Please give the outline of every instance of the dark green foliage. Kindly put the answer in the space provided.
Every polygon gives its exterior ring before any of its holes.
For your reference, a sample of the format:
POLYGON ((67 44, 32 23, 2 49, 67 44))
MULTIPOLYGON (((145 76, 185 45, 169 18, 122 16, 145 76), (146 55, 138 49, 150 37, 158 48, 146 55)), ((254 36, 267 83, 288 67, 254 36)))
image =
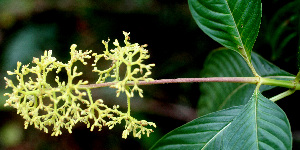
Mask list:
POLYGON ((203 149, 212 150, 218 149, 222 150, 241 149, 272 149, 291 150, 292 142, 292 136, 289 122, 283 110, 282 110, 275 104, 263 96, 259 93, 254 93, 246 105, 237 107, 233 107, 209 114, 194 120, 174 130, 166 135, 151 148, 156 150, 171 149, 184 149, 188 150, 193 149, 203 149))

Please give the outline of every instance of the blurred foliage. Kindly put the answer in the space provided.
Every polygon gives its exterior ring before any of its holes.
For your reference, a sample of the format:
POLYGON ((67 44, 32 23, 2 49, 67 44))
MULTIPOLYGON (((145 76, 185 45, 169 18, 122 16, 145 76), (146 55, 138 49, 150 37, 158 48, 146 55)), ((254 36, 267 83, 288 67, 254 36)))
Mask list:
POLYGON ((0 139, 1 143, 0 143, 2 146, 6 146, 8 147, 13 146, 20 143, 22 140, 23 135, 24 137, 23 129, 23 125, 15 122, 7 122, 0 130, 0 139))
MULTIPOLYGON (((150 58, 146 63, 155 63, 152 73, 153 79, 189 77, 199 77, 205 59, 210 51, 221 46, 207 36, 198 28, 189 11, 186 0, 62 0, 58 1, 46 0, 32 0, 22 1, 0 0, 0 78, 0 94, 5 92, 3 78, 8 70, 12 71, 18 60, 24 64, 30 63, 33 57, 38 57, 46 50, 53 49, 53 54, 58 60, 67 61, 69 56, 69 49, 71 44, 76 43, 79 49, 91 49, 96 52, 101 52, 105 49, 101 42, 102 40, 123 38, 122 31, 131 32, 131 43, 148 44, 150 58)), ((22 129, 24 121, 13 109, 4 109, 2 104, 6 97, 0 96, 1 119, 0 126, 0 136, 8 140, 0 142, 0 149, 114 149, 147 149, 161 137, 165 134, 179 126, 197 117, 196 112, 197 102, 200 95, 198 83, 192 84, 182 84, 156 85, 143 87, 145 99, 133 98, 132 103, 132 115, 139 119, 143 118, 156 123, 157 127, 150 137, 140 140, 132 138, 125 140, 121 139, 122 129, 124 124, 117 126, 115 130, 104 129, 100 132, 95 131, 91 132, 83 125, 76 126, 72 134, 65 132, 60 137, 52 137, 30 126, 27 130, 22 129)), ((297 70, 296 63, 297 43, 300 35, 295 33, 299 23, 296 6, 288 9, 289 4, 300 0, 288 1, 272 1, 262 0, 263 6, 263 17, 259 35, 255 45, 254 50, 269 60, 273 57, 273 62, 283 69, 295 74, 297 70), (274 33, 277 29, 279 34, 277 40, 274 33)), ((122 109, 126 110, 126 101, 124 97, 116 98, 114 91, 106 88, 91 91, 96 99, 100 97, 110 105, 119 103, 122 109)), ((297 116, 293 111, 297 105, 291 100, 299 98, 299 94, 293 94, 287 103, 279 101, 278 103, 289 117, 293 131, 299 131, 300 124, 297 120, 297 116)), ((95 79, 95 74, 91 73, 84 77, 91 81, 95 79)), ((79 68, 79 71, 91 72, 92 68, 79 68)), ((62 72, 61 79, 65 76, 62 72)))
POLYGON ((298 69, 297 64, 298 41, 299 39, 299 22, 300 0, 280 1, 276 0, 270 1, 262 0, 263 8, 262 20, 259 34, 255 46, 255 50, 262 55, 267 59, 271 61, 281 68, 294 74, 296 74, 298 69))
POLYGON ((295 1, 290 2, 281 7, 274 15, 271 19, 268 25, 268 28, 266 32, 266 37, 269 42, 272 49, 272 54, 271 59, 274 60, 279 59, 287 45, 292 43, 292 39, 297 41, 297 31, 299 20, 299 15, 300 9, 299 11, 300 6, 300 2, 299 0, 295 0, 295 1))

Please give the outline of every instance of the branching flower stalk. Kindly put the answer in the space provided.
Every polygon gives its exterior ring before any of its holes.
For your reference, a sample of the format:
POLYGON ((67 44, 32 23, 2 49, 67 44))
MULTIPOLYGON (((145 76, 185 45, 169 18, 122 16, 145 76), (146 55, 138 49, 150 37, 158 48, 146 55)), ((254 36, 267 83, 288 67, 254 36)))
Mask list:
POLYGON ((12 93, 3 94, 10 97, 6 101, 5 106, 11 106, 17 109, 17 113, 21 115, 25 120, 25 129, 30 125, 34 125, 34 127, 48 133, 49 127, 53 125, 53 129, 52 136, 57 136, 62 134, 61 128, 66 128, 70 134, 73 128, 79 121, 84 123, 93 131, 95 127, 101 130, 103 126, 108 126, 111 130, 116 124, 120 124, 124 119, 125 123, 125 128, 123 132, 122 137, 126 139, 128 135, 132 132, 134 137, 141 138, 142 133, 148 135, 154 131, 146 126, 156 127, 155 123, 149 122, 145 120, 137 120, 130 115, 130 98, 134 96, 136 90, 142 98, 143 96, 143 90, 137 85, 141 81, 152 81, 153 79, 148 77, 151 73, 151 69, 155 64, 143 64, 144 60, 149 58, 148 51, 145 49, 146 45, 132 44, 129 41, 129 33, 123 32, 125 36, 124 47, 120 46, 118 40, 113 43, 117 48, 108 50, 108 42, 102 41, 106 49, 103 54, 94 53, 90 50, 83 52, 80 50, 76 50, 77 45, 73 44, 70 49, 71 59, 66 63, 59 62, 52 55, 52 50, 45 51, 44 55, 40 58, 33 58, 32 65, 23 65, 18 61, 17 68, 13 72, 7 71, 8 75, 14 75, 18 81, 15 84, 12 80, 5 77, 6 83, 6 88, 12 88, 12 93), (96 83, 104 83, 107 78, 113 78, 115 83, 109 87, 117 89, 117 98, 121 92, 126 93, 128 105, 128 111, 124 113, 118 110, 119 106, 116 105, 111 108, 104 104, 103 99, 94 100, 92 96, 90 87, 83 87, 89 83, 81 79, 77 83, 73 80, 82 76, 83 72, 77 72, 77 66, 74 65, 75 62, 80 61, 87 66, 86 60, 91 58, 91 56, 95 56, 94 71, 100 75, 96 83), (52 87, 47 80, 47 75, 52 72, 58 73, 63 70, 66 72, 68 77, 67 82, 60 80, 58 76, 55 77, 55 81, 58 87, 52 87), (97 67, 97 62, 102 58, 108 61, 112 61, 112 65, 108 69, 100 70, 97 67), (122 78, 120 75, 120 69, 121 65, 125 65, 127 69, 125 74, 122 78), (128 86, 126 82, 134 82, 133 88, 128 86))
POLYGON ((117 39, 113 43, 116 48, 109 50, 108 45, 109 40, 101 42, 105 45, 105 51, 101 54, 94 53, 90 50, 84 52, 76 50, 76 44, 71 45, 71 59, 66 63, 58 62, 55 57, 52 57, 52 50, 45 51, 44 55, 40 58, 33 58, 32 66, 28 64, 22 66, 21 62, 17 62, 17 68, 12 72, 8 70, 7 74, 16 76, 17 84, 12 80, 5 77, 6 83, 6 88, 12 88, 12 93, 3 94, 10 97, 6 101, 5 106, 11 106, 17 109, 17 113, 21 115, 25 120, 25 129, 30 125, 34 125, 34 127, 48 133, 48 127, 53 125, 53 131, 51 135, 57 136, 62 134, 61 128, 66 128, 70 134, 73 127, 79 122, 84 122, 92 132, 96 127, 100 131, 104 125, 111 129, 117 124, 120 124, 124 119, 125 123, 125 128, 121 136, 126 139, 128 135, 132 132, 134 137, 141 138, 142 133, 148 135, 154 131, 147 126, 156 127, 155 123, 144 120, 138 120, 132 117, 130 113, 130 101, 136 91, 140 95, 138 96, 143 97, 143 90, 138 86, 143 85, 174 83, 205 82, 218 82, 247 83, 261 85, 268 85, 284 87, 291 89, 286 93, 273 97, 273 102, 290 94, 296 90, 300 90, 299 73, 296 78, 289 80, 279 80, 266 77, 223 77, 201 78, 185 78, 154 80, 148 77, 151 75, 151 68, 155 66, 154 64, 144 64, 144 61, 150 57, 147 50, 144 48, 148 45, 131 44, 129 41, 129 33, 123 32, 125 36, 124 42, 125 46, 121 47, 117 39), (119 106, 115 105, 111 108, 104 104, 103 99, 94 100, 91 93, 91 89, 97 88, 108 87, 116 89, 116 98, 122 93, 126 93, 128 108, 126 114, 118 110, 119 106), (88 81, 80 80, 77 83, 73 80, 81 77, 83 72, 77 72, 77 67, 73 63, 80 61, 87 66, 86 60, 94 56, 94 70, 99 76, 97 82, 93 84, 88 84, 88 81), (58 76, 55 77, 55 81, 58 87, 52 87, 47 81, 47 75, 52 72, 58 73, 64 69, 68 77, 67 82, 60 80, 58 76), (101 58, 111 62, 111 66, 103 70, 98 69, 98 65, 101 58), (121 65, 125 66, 126 73, 121 75, 121 65), (107 79, 112 79, 112 82, 106 82, 107 79))

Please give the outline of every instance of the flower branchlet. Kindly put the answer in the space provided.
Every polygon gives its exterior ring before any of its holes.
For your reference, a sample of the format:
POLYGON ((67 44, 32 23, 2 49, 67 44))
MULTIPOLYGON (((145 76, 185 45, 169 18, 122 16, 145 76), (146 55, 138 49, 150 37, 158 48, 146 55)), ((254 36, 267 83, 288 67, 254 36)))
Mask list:
POLYGON ((99 54, 93 53, 93 56, 95 56, 95 62, 92 66, 96 66, 97 62, 102 58, 112 61, 110 68, 102 71, 95 67, 93 71, 99 73, 99 80, 95 83, 103 83, 109 77, 114 78, 117 84, 110 86, 117 89, 117 98, 120 94, 120 92, 125 92, 127 96, 132 97, 134 96, 134 91, 138 91, 140 97, 143 97, 143 90, 137 86, 139 81, 152 81, 153 79, 148 77, 151 73, 150 69, 156 65, 154 64, 143 64, 144 60, 149 58, 150 56, 145 48, 148 45, 139 45, 138 43, 132 44, 129 41, 129 33, 123 32, 125 36, 124 42, 125 46, 121 47, 117 39, 112 43, 117 47, 114 49, 108 50, 108 44, 109 40, 107 41, 102 41, 106 49, 103 54, 99 54), (122 64, 125 64, 126 68, 126 72, 124 77, 120 77, 120 69, 122 64), (127 88, 126 83, 129 81, 133 81, 135 84, 132 89, 127 88))
POLYGON ((123 32, 125 36, 124 47, 121 48, 117 40, 113 43, 117 48, 108 51, 108 42, 103 42, 106 49, 103 54, 96 54, 89 50, 82 52, 82 50, 76 50, 77 45, 73 44, 70 49, 71 59, 66 63, 59 62, 52 55, 52 50, 46 51, 41 58, 33 58, 32 64, 22 65, 21 61, 17 63, 17 68, 12 72, 8 70, 7 74, 16 76, 17 84, 5 77, 6 83, 6 88, 12 88, 12 93, 3 94, 10 97, 6 101, 5 106, 11 106, 17 109, 17 113, 21 115, 25 120, 25 129, 30 125, 34 125, 34 127, 48 133, 48 127, 53 126, 52 136, 57 136, 62 134, 61 128, 66 128, 70 134, 76 123, 81 122, 85 123, 92 132, 96 128, 101 130, 103 126, 108 126, 110 130, 117 124, 125 120, 125 128, 122 137, 126 139, 130 132, 133 132, 133 136, 140 138, 142 134, 150 134, 154 130, 146 128, 147 125, 157 127, 154 123, 143 120, 139 121, 130 115, 130 98, 134 96, 134 91, 138 91, 142 98, 142 91, 137 84, 140 81, 149 81, 154 80, 148 77, 151 73, 150 69, 155 65, 153 64, 144 65, 143 61, 149 58, 146 49, 138 44, 129 44, 129 33, 123 32), (117 98, 121 92, 125 92, 127 96, 128 108, 127 114, 118 110, 119 106, 117 105, 111 108, 104 104, 103 99, 93 100, 91 93, 91 88, 82 85, 87 85, 89 81, 80 80, 75 83, 74 78, 80 77, 83 73, 77 71, 77 66, 74 65, 75 62, 80 61, 85 65, 87 65, 86 59, 91 59, 91 54, 95 56, 94 71, 100 75, 97 83, 103 83, 109 77, 115 79, 116 84, 110 87, 117 89, 117 98), (53 87, 47 81, 47 76, 51 71, 58 73, 64 69, 68 77, 67 82, 60 80, 58 76, 55 77, 55 81, 58 87, 53 87), (102 57, 113 62, 111 67, 105 70, 101 70, 97 69, 96 64, 102 57), (123 63, 126 67, 126 72, 124 76, 120 78, 120 68, 123 63), (135 82, 133 89, 125 84, 129 81, 135 82))

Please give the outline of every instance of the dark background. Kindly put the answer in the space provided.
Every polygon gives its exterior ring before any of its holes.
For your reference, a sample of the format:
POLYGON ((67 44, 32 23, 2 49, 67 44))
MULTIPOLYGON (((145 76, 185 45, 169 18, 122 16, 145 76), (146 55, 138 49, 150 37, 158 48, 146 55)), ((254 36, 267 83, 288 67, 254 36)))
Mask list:
MULTIPOLYGON (((152 71, 152 77, 155 79, 193 77, 198 77, 203 66, 203 62, 210 51, 221 46, 221 45, 211 39, 200 30, 192 18, 187 5, 187 0, 77 0, 62 0, 58 1, 44 0, 30 0, 26 1, 8 0, 0 0, 0 85, 0 149, 117 149, 147 149, 166 133, 197 117, 196 109, 200 93, 198 83, 185 84, 154 85, 143 87, 145 99, 136 97, 132 99, 132 115, 137 118, 155 122, 157 126, 149 138, 143 135, 142 139, 134 138, 130 135, 128 139, 122 139, 121 136, 124 124, 118 126, 111 130, 105 128, 100 132, 96 131, 90 132, 84 124, 77 124, 70 135, 65 129, 60 137, 53 137, 30 126, 28 130, 24 130, 23 120, 14 109, 3 106, 7 97, 1 96, 11 89, 4 89, 5 83, 2 77, 7 76, 6 71, 16 69, 16 64, 19 60, 24 64, 30 63, 33 57, 40 57, 44 50, 53 50, 53 55, 59 60, 65 62, 69 60, 69 52, 71 44, 78 44, 77 49, 87 50, 91 49, 95 52, 100 53, 105 49, 101 41, 110 38, 112 42, 117 38, 122 45, 123 39, 122 31, 130 32, 131 43, 148 44, 148 49, 151 56, 146 62, 156 64, 152 71)), ((289 40, 285 46, 279 46, 287 36, 298 31, 299 19, 298 15, 299 11, 297 6, 283 7, 295 1, 262 0, 263 14, 260 32, 253 51, 258 53, 281 68, 293 74, 297 74, 298 70, 297 61, 298 34, 289 40), (278 38, 274 35, 277 28, 282 28, 282 32, 278 38)), ((300 95, 298 91, 295 94, 276 103, 287 113, 290 121, 294 138, 294 148, 299 148, 300 132, 298 101, 300 95)), ((115 98, 115 91, 107 88, 93 90, 93 96, 103 99, 107 105, 119 104, 126 112, 126 100, 122 98, 115 98)), ((96 80, 96 74, 87 74, 82 76, 91 82, 96 80)), ((92 68, 80 66, 82 71, 92 70, 92 68)), ((277 93, 266 93, 272 96, 277 93)))

